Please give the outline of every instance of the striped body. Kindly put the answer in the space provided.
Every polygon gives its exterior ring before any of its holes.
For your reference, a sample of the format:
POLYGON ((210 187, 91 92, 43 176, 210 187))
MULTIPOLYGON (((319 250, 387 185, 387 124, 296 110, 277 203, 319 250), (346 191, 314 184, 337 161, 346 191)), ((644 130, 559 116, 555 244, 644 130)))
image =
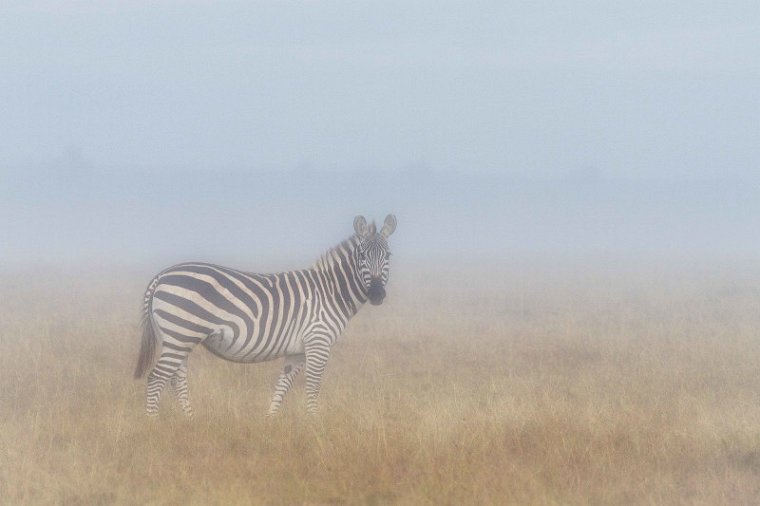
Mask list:
POLYGON ((312 268, 275 274, 256 274, 205 263, 183 263, 162 271, 151 282, 145 294, 143 346, 136 376, 144 375, 152 358, 154 342, 161 342, 161 353, 148 378, 147 411, 149 415, 156 415, 161 392, 167 381, 172 384, 186 413, 191 414, 187 388, 187 358, 196 345, 201 344, 214 354, 226 360, 243 363, 254 363, 285 357, 285 364, 277 384, 269 413, 275 414, 298 373, 306 367, 309 412, 316 412, 320 380, 332 347, 351 319, 368 299, 375 303, 383 297, 388 275, 387 235, 375 232, 373 224, 372 234, 360 227, 355 235, 328 251, 312 268))
POLYGON ((304 338, 316 326, 323 325, 330 328, 332 336, 337 337, 367 297, 349 269, 326 272, 317 268, 274 274, 253 274, 204 263, 188 263, 175 266, 162 272, 156 279, 157 283, 152 295, 152 315, 161 332, 165 334, 164 341, 183 348, 187 343, 201 343, 215 355, 230 361, 247 363, 260 362, 304 352, 304 338))

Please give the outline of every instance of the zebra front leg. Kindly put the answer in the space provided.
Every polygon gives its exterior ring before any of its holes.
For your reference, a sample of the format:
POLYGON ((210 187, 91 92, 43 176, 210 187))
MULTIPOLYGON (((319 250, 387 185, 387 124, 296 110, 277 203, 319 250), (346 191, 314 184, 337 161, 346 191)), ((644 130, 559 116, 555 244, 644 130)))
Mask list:
POLYGON ((184 414, 189 418, 191 418, 193 414, 189 399, 189 395, 187 377, 187 357, 182 363, 170 381, 184 414))
POLYGON ((268 417, 275 415, 279 410, 286 395, 292 386, 295 379, 304 366, 306 357, 302 354, 296 355, 286 356, 283 368, 277 382, 270 406, 267 412, 268 417))
POLYGON ((324 373, 329 356, 330 348, 328 342, 320 340, 315 340, 306 345, 306 378, 307 412, 310 416, 317 414, 319 409, 318 402, 322 377, 324 373))

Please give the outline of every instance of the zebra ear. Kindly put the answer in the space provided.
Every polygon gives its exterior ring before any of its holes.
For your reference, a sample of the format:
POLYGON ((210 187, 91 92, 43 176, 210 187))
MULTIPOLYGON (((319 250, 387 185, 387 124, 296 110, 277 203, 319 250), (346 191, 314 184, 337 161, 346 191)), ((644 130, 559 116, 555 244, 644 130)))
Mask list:
POLYGON ((354 220, 354 230, 358 236, 364 238, 368 236, 369 230, 366 219, 362 216, 356 216, 354 220))
POLYGON ((396 217, 392 214, 388 214, 385 219, 384 224, 380 232, 383 237, 387 239, 395 230, 397 223, 396 217))

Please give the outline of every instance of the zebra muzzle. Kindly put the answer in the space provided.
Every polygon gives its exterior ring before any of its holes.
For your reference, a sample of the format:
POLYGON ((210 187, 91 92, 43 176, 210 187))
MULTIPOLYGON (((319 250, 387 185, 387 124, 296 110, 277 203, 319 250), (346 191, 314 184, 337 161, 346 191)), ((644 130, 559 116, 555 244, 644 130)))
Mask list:
POLYGON ((378 305, 382 303, 386 295, 385 289, 382 283, 379 279, 372 279, 368 292, 368 296, 369 300, 372 305, 378 305))

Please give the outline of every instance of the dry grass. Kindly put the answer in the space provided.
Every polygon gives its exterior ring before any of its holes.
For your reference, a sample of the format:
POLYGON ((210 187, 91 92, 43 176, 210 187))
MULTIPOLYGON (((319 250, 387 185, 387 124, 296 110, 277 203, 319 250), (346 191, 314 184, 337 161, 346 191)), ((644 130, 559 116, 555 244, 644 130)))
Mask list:
POLYGON ((89 504, 134 503, 189 504, 755 504, 760 503, 760 306, 760 275, 706 268, 673 272, 651 268, 538 269, 524 267, 458 277, 447 271, 396 269, 389 292, 392 299, 381 308, 366 308, 351 325, 331 360, 323 391, 323 414, 312 421, 305 416, 302 383, 298 383, 279 418, 266 422, 263 416, 280 363, 245 366, 222 362, 202 350, 191 358, 191 393, 197 418, 184 421, 174 400, 166 395, 160 420, 147 420, 143 414, 143 383, 130 379, 138 346, 138 309, 149 270, 81 272, 5 272, 0 281, 0 503, 89 504))

